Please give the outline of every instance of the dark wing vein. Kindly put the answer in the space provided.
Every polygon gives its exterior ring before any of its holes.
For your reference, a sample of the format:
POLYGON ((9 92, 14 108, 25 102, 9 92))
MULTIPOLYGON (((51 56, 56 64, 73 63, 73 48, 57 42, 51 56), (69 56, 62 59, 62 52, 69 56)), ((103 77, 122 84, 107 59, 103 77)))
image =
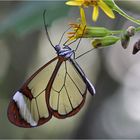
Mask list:
POLYGON ((74 84, 82 96, 83 96, 83 95, 80 90, 79 88, 72 78, 68 72, 67 73, 67 74, 74 84))

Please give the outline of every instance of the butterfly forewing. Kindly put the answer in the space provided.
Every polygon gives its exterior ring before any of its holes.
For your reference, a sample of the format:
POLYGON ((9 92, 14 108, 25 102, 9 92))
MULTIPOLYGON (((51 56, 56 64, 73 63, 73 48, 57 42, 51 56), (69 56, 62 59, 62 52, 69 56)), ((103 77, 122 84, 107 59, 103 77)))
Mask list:
POLYGON ((58 118, 65 118, 71 116, 75 114, 80 110, 84 103, 87 91, 87 89, 86 85, 78 73, 69 61, 65 61, 61 66, 61 67, 59 70, 57 75, 62 75, 59 77, 60 76, 55 76, 57 77, 54 82, 52 86, 53 87, 50 92, 50 94, 48 94, 49 102, 50 107, 53 112, 53 115, 57 117, 58 118), (63 82, 61 83, 61 76, 62 76, 64 80, 62 80, 63 82), (58 84, 60 90, 57 90, 58 88, 57 89, 58 84))
POLYGON ((29 78, 21 88, 20 90, 16 92, 16 93, 13 97, 8 109, 8 117, 11 122, 18 126, 25 127, 32 127, 40 125, 48 121, 51 117, 52 116, 47 106, 46 101, 46 88, 54 71, 55 68, 58 61, 58 57, 55 58, 46 64, 42 67, 29 78))

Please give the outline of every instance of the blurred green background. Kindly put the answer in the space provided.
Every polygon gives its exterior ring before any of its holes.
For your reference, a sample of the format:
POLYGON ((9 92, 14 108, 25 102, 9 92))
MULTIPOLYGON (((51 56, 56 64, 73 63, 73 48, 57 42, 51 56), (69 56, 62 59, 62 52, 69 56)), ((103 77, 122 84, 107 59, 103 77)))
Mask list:
MULTIPOLYGON (((8 121, 7 114, 7 108, 10 100, 14 94, 20 87, 25 80, 36 70, 51 59, 56 55, 49 43, 46 36, 42 16, 44 9, 48 10, 46 15, 50 36, 55 45, 58 43, 62 34, 68 27, 68 23, 75 21, 79 16, 79 9, 75 7, 73 8, 65 5, 65 1, 0 1, 0 139, 16 139, 14 138, 22 139, 26 139, 30 138, 34 139, 49 138, 57 139, 59 138, 63 139, 78 138, 100 138, 109 139, 118 138, 140 138, 140 64, 139 60, 140 54, 133 56, 132 51, 134 42, 138 40, 140 35, 137 33, 135 37, 133 37, 127 50, 124 50, 119 43, 109 48, 94 51, 78 59, 78 62, 94 85, 95 85, 97 93, 95 97, 88 96, 86 103, 82 110, 76 115, 70 118, 64 120, 52 119, 47 123, 37 128, 27 129, 16 127, 8 121)), ((126 20, 119 15, 115 13, 117 19, 113 20, 109 19, 101 10, 99 19, 95 24, 91 20, 92 8, 90 9, 86 9, 87 20, 90 25, 100 26, 104 26, 110 29, 119 29, 126 28, 131 25, 137 26, 136 25, 126 20)), ((117 4, 129 14, 139 19, 140 17, 139 1, 118 1, 116 0, 117 4)), ((78 54, 84 52, 91 48, 90 40, 86 39, 82 39, 78 54)))

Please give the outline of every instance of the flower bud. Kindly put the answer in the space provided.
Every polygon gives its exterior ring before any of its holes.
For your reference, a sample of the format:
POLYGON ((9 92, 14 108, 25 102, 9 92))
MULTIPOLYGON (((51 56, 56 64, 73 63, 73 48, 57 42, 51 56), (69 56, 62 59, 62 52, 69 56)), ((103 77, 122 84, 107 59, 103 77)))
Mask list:
POLYGON ((86 37, 90 38, 93 37, 103 37, 107 36, 110 32, 109 30, 103 27, 95 27, 87 26, 86 31, 86 37))
POLYGON ((121 37, 121 43, 123 48, 126 49, 128 46, 130 41, 130 37, 134 36, 136 31, 136 28, 132 26, 130 26, 126 29, 128 30, 125 30, 121 37))
POLYGON ((108 36, 101 38, 97 38, 92 41, 92 44, 94 48, 96 48, 108 46, 115 44, 120 38, 115 36, 108 36))
POLYGON ((134 45, 132 54, 136 54, 140 49, 140 40, 138 40, 134 45))
POLYGON ((126 35, 128 35, 130 37, 134 36, 136 31, 136 28, 133 26, 129 26, 126 31, 126 35))
POLYGON ((124 49, 126 49, 128 46, 130 41, 130 37, 124 34, 123 36, 122 34, 121 40, 121 44, 124 49))

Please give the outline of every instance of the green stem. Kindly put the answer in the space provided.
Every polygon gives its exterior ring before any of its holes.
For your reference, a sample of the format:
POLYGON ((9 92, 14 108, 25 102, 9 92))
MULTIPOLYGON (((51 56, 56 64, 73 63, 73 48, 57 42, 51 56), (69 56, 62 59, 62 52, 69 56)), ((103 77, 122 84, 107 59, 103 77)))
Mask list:
POLYGON ((128 15, 115 4, 113 8, 113 10, 114 10, 124 17, 133 22, 139 25, 140 25, 140 20, 136 20, 136 19, 128 15))
MULTIPOLYGON (((110 35, 113 34, 111 35, 120 34, 122 33, 126 30, 115 30, 113 31, 114 30, 110 31, 110 35)), ((140 31, 140 27, 137 27, 136 30, 136 32, 139 32, 140 31)))
POLYGON ((110 31, 110 34, 115 35, 115 34, 119 34, 123 32, 123 30, 114 30, 110 31))

